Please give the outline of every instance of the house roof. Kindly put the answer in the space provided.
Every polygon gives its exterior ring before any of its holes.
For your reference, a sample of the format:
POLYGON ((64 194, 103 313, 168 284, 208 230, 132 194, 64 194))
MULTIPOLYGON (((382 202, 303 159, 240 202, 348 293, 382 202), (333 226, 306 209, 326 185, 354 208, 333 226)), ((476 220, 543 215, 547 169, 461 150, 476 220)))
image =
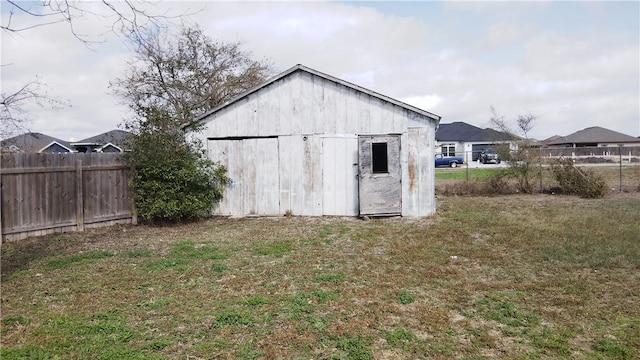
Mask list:
POLYGON ((500 132, 489 128, 483 129, 464 122, 452 122, 454 123, 440 124, 436 134, 436 141, 451 141, 474 142, 482 142, 505 141, 513 140, 513 136, 506 133, 500 132))
POLYGON ((336 83, 377 98, 383 101, 389 102, 401 107, 432 119, 438 123, 441 117, 432 113, 370 90, 341 79, 332 76, 310 68, 300 64, 298 64, 255 87, 237 96, 229 101, 210 110, 197 117, 192 123, 184 125, 183 128, 187 128, 193 125, 201 122, 210 115, 234 103, 271 84, 296 72, 301 71, 311 74, 336 83))
POLYGON ((89 144, 106 146, 107 144, 111 144, 121 149, 123 148, 126 142, 128 137, 132 135, 131 133, 123 130, 116 129, 100 134, 75 142, 71 143, 73 145, 81 145, 79 144, 87 145, 89 144))
POLYGON ((2 148, 15 149, 15 151, 30 153, 36 153, 44 150, 53 144, 57 144, 68 150, 70 153, 74 151, 72 146, 66 141, 43 134, 39 133, 30 132, 3 140, 1 144, 2 148))
POLYGON ((547 145, 550 143, 555 141, 561 138, 563 138, 559 135, 554 135, 550 137, 540 141, 540 143, 547 145))
POLYGON ((566 136, 554 140, 548 143, 548 145, 573 144, 583 144, 606 143, 635 143, 640 142, 638 138, 601 127, 596 126, 594 127, 589 127, 566 136))

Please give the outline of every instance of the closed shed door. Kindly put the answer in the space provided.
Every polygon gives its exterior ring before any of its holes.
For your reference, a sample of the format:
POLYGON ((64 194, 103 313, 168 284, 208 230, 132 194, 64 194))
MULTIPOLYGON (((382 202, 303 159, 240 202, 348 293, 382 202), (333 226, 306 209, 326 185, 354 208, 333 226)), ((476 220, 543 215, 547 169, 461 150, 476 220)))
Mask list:
POLYGON ((278 161, 278 138, 263 138, 259 139, 252 139, 242 140, 243 161, 241 165, 245 167, 242 180, 243 200, 243 211, 245 215, 276 215, 280 213, 279 204, 279 184, 278 161))
POLYGON ((322 139, 323 157, 322 165, 323 203, 323 215, 348 216, 358 216, 358 139, 354 136, 352 137, 326 137, 322 139))
POLYGON ((216 210, 216 214, 237 216, 254 215, 276 215, 280 213, 279 202, 278 142, 278 138, 262 138, 258 139, 230 140, 219 140, 209 141, 209 157, 227 168, 227 175, 231 180, 223 195, 223 199, 216 210))
POLYGON ((361 135, 359 139, 359 195, 360 215, 378 216, 401 215, 401 193, 400 139, 400 135, 361 135))

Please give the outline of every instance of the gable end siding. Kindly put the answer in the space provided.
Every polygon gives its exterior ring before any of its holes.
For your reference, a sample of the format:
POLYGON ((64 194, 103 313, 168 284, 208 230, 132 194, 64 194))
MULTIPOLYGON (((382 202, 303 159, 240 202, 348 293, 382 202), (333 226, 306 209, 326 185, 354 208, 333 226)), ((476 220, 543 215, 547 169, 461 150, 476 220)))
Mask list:
POLYGON ((295 134, 318 134, 322 133, 357 134, 403 133, 408 126, 428 126, 435 123, 433 120, 402 107, 381 100, 370 95, 306 72, 296 72, 287 77, 282 78, 213 113, 206 118, 207 124, 204 136, 210 138, 290 135, 295 134))

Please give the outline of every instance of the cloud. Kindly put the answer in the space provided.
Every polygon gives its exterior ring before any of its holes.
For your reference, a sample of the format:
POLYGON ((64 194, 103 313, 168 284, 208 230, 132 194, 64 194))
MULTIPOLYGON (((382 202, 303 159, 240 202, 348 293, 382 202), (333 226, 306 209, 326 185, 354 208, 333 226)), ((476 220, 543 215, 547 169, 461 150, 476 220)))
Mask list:
MULTIPOLYGON (((639 10, 636 3, 593 4, 581 2, 411 2, 404 3, 309 2, 161 2, 150 8, 156 13, 194 13, 187 21, 199 24, 212 39, 228 42, 240 41, 258 59, 269 58, 279 72, 299 63, 401 100, 442 116, 442 122, 463 121, 482 127, 487 126, 492 105, 509 119, 530 112, 539 118, 531 134, 539 138, 568 134, 588 126, 602 126, 636 136, 640 135, 640 91, 638 18, 627 14, 639 10), (573 24, 564 22, 567 13, 571 13, 573 24)), ((88 49, 68 32, 69 28, 61 24, 14 35, 2 33, 2 63, 14 64, 2 68, 2 90, 17 86, 38 74, 51 85, 50 90, 72 103, 72 108, 55 111, 33 108, 33 129, 63 138, 82 138, 115 128, 127 115, 126 109, 108 89, 109 81, 123 74, 131 48, 113 35, 102 35, 106 43, 88 49)), ((96 35, 105 34, 105 21, 94 24, 88 19, 81 27, 83 32, 96 35)), ((177 32, 180 23, 176 18, 171 29, 177 32)))

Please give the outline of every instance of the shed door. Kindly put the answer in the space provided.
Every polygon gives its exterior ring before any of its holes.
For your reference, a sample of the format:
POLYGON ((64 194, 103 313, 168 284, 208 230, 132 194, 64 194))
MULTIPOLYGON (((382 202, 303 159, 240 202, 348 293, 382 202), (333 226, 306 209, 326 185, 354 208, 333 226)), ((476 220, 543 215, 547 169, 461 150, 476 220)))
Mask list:
POLYGON ((401 215, 401 178, 400 155, 400 135, 361 135, 359 139, 359 195, 360 215, 382 216, 387 215, 401 215))

